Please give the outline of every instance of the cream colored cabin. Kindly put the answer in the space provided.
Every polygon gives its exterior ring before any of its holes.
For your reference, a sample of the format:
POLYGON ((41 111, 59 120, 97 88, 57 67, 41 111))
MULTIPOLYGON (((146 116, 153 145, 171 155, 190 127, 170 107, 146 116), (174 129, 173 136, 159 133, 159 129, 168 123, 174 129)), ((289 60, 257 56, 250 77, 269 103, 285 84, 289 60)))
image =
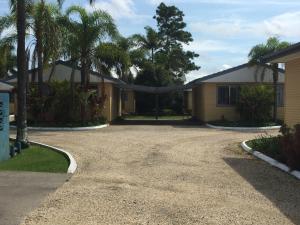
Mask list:
MULTIPOLYGON (((235 104, 236 100, 237 88, 244 85, 252 85, 265 84, 272 85, 273 81, 272 75, 272 71, 269 67, 259 66, 249 66, 248 63, 240 66, 214 74, 201 78, 193 82, 192 97, 193 105, 192 116, 201 121, 206 122, 224 119, 231 121, 235 121, 240 119, 240 117, 236 110, 235 104), (260 73, 264 70, 265 75, 261 81, 260 73)), ((284 74, 281 69, 279 76, 278 97, 278 119, 283 120, 284 108, 283 94, 284 92, 284 74)))

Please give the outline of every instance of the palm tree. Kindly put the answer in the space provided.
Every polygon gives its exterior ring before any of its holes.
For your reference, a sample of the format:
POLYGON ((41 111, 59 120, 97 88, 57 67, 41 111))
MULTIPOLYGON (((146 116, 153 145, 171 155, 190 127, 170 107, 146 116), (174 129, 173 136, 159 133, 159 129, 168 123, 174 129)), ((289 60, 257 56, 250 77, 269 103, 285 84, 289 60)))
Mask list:
MULTIPOLYGON (((39 91, 42 96, 43 92, 43 76, 44 66, 50 64, 48 63, 53 63, 52 72, 55 67, 55 62, 59 57, 61 53, 61 39, 62 41, 61 33, 61 29, 58 22, 58 18, 60 17, 60 10, 58 6, 54 4, 47 4, 42 1, 33 6, 30 19, 30 25, 33 32, 33 39, 30 44, 29 49, 33 46, 32 61, 32 67, 36 68, 36 61, 38 66, 38 77, 39 91)), ((34 74, 33 75, 33 81, 34 79, 34 74)))
POLYGON ((154 55, 155 51, 159 48, 160 44, 158 33, 152 28, 148 26, 146 28, 145 26, 146 33, 145 37, 144 35, 137 34, 132 37, 141 48, 145 50, 150 51, 150 54, 151 62, 154 63, 154 55))
MULTIPOLYGON (((26 28, 26 8, 30 8, 31 0, 10 0, 11 10, 16 12, 17 17, 16 22, 18 39, 17 44, 17 53, 18 85, 18 105, 17 128, 17 142, 24 143, 28 143, 27 132, 27 119, 26 110, 27 112, 26 105, 26 83, 27 79, 26 74, 26 55, 25 40, 26 36, 25 32, 26 28)), ((58 0, 58 3, 61 4, 63 0, 58 0)), ((91 5, 95 0, 90 0, 91 5)))
POLYGON ((89 72, 93 65, 93 62, 95 58, 95 53, 96 47, 100 44, 102 40, 108 37, 113 38, 117 36, 118 34, 116 26, 113 21, 112 17, 107 13, 103 11, 99 10, 89 13, 87 13, 85 9, 79 6, 71 6, 66 12, 66 16, 61 19, 61 23, 66 27, 69 32, 69 40, 71 41, 73 50, 73 55, 77 55, 81 68, 81 85, 84 90, 88 90, 89 76, 89 72), (73 19, 75 15, 79 15, 79 19, 73 19))
POLYGON ((44 65, 49 63, 50 61, 54 64, 55 61, 59 58, 60 54, 60 49, 61 35, 59 24, 57 23, 57 19, 60 15, 59 6, 52 4, 47 4, 43 1, 42 1, 33 5, 30 20, 30 25, 33 31, 33 39, 29 47, 34 46, 32 57, 32 65, 35 69, 36 60, 38 67, 38 77, 39 91, 42 96, 43 77, 44 65))
MULTIPOLYGON (((250 64, 256 64, 261 62, 261 58, 266 55, 288 47, 291 44, 287 42, 281 42, 278 38, 274 37, 270 37, 265 44, 259 44, 253 47, 250 51, 248 55, 250 64)), ((274 92, 273 90, 274 96, 273 117, 274 121, 278 120, 277 119, 277 105, 278 107, 277 96, 278 76, 279 72, 278 71, 279 67, 278 63, 272 63, 271 65, 273 73, 273 86, 274 92)), ((261 76, 264 76, 263 72, 261 76)))

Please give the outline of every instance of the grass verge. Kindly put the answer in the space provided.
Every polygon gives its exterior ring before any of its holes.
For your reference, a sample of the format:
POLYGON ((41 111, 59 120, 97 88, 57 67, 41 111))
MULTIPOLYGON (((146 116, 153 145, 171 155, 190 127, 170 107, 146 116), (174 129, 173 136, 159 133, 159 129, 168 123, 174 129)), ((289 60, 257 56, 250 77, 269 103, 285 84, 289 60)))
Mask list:
POLYGON ((35 145, 31 145, 29 148, 22 150, 22 152, 16 156, 6 161, 0 162, 0 171, 22 171, 39 172, 62 173, 66 173, 68 169, 69 163, 68 159, 62 154, 46 148, 35 145))

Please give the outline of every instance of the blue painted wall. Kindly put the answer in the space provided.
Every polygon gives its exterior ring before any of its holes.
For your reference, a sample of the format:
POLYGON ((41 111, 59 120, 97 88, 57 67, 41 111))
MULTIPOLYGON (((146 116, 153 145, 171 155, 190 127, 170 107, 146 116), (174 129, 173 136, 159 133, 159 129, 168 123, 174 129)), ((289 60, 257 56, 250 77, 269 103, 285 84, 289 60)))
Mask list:
POLYGON ((0 161, 6 160, 10 158, 9 151, 9 94, 7 93, 0 93, 0 161))

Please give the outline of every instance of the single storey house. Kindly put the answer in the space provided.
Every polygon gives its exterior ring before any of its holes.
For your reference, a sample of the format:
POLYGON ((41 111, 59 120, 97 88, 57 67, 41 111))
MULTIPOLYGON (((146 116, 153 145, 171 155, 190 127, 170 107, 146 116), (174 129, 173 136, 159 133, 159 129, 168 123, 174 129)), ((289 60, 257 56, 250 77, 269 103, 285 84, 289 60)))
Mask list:
MULTIPOLYGON (((203 77, 193 81, 188 85, 192 85, 192 99, 193 103, 192 116, 197 119, 204 122, 214 121, 224 119, 231 121, 235 121, 240 119, 240 116, 236 110, 235 104, 237 103, 239 87, 246 85, 267 84, 272 86, 273 80, 272 69, 266 65, 256 65, 244 64, 239 66, 203 77)), ((283 119, 284 107, 283 92, 284 94, 284 70, 280 70, 279 74, 278 89, 278 119, 283 119)))
MULTIPOLYGON (((95 89, 100 96, 101 92, 102 84, 102 79, 104 79, 105 89, 105 93, 107 97, 104 107, 103 115, 109 123, 119 116, 121 116, 122 110, 121 108, 122 106, 121 90, 118 86, 119 83, 124 82, 119 79, 104 75, 94 71, 90 71, 89 78, 89 89, 95 89)), ((70 81, 73 69, 72 65, 68 62, 62 61, 57 61, 54 69, 51 67, 44 68, 43 79, 44 82, 53 81, 70 81)), ((29 70, 29 83, 38 83, 37 69, 29 70)), ((74 82, 79 85, 81 80, 81 75, 80 68, 76 67, 74 71, 74 82)), ((15 86, 16 86, 18 77, 14 76, 7 79, 6 82, 15 86)))
POLYGON ((285 49, 269 55, 265 56, 263 60, 270 63, 285 63, 285 92, 284 96, 285 102, 284 117, 284 121, 287 125, 291 127, 297 124, 300 124, 300 74, 299 76, 300 70, 300 42, 285 49))

